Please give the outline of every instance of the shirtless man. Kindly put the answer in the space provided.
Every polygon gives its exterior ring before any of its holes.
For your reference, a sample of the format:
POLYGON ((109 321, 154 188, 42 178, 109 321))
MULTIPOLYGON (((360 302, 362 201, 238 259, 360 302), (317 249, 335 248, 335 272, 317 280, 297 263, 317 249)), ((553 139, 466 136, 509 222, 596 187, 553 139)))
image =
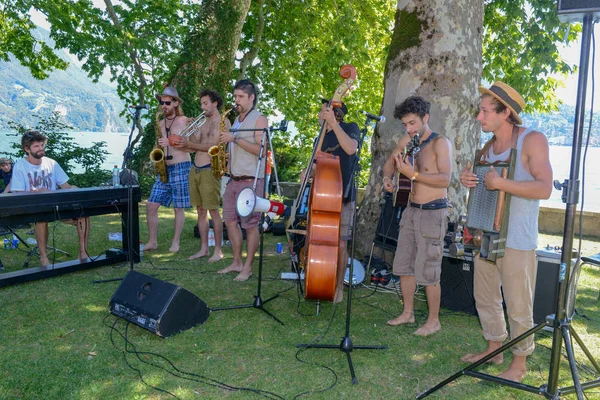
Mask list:
POLYGON ((164 119, 159 122, 162 136, 158 141, 165 154, 168 178, 168 183, 161 182, 158 176, 152 188, 151 194, 147 203, 147 220, 149 235, 148 243, 144 245, 144 250, 154 250, 158 248, 157 240, 158 228, 158 210, 161 205, 168 207, 173 204, 175 218, 174 223, 174 234, 169 252, 178 252, 180 247, 180 238, 185 220, 184 209, 190 207, 189 184, 189 174, 191 166, 190 154, 174 147, 169 146, 168 137, 173 134, 178 134, 187 126, 188 118, 184 116, 181 107, 182 101, 175 88, 165 87, 163 93, 154 95, 160 103, 164 119))
MULTIPOLYGON (((221 115, 219 111, 223 104, 223 99, 217 91, 206 89, 200 92, 201 107, 205 114, 206 121, 197 132, 175 147, 186 152, 196 152, 189 177, 190 196, 191 204, 196 207, 198 216, 198 224, 201 240, 201 250, 187 259, 192 260, 209 255, 208 236, 209 230, 208 213, 210 213, 213 223, 214 230, 215 248, 213 256, 209 258, 208 262, 215 262, 224 258, 221 248, 223 229, 223 224, 219 210, 220 192, 220 181, 215 178, 211 168, 211 158, 208 154, 208 150, 219 143, 221 115)), ((226 126, 228 131, 231 125, 226 119, 226 126)))
POLYGON ((439 312, 441 295, 440 280, 443 251, 443 241, 447 228, 447 209, 448 205, 447 192, 451 177, 452 166, 451 162, 452 146, 447 138, 432 132, 428 124, 430 103, 417 96, 412 96, 396 107, 394 117, 401 120, 408 133, 399 140, 395 149, 384 165, 384 190, 393 191, 392 175, 396 170, 412 180, 412 190, 408 207, 404 211, 400 222, 398 244, 394 260, 393 273, 400 276, 401 289, 404 305, 403 313, 398 317, 388 321, 388 325, 394 326, 415 322, 414 313, 414 295, 417 284, 425 286, 429 312, 426 323, 414 332, 419 336, 428 336, 440 330, 439 312), (419 134, 419 149, 412 166, 409 157, 403 157, 404 148, 419 134))

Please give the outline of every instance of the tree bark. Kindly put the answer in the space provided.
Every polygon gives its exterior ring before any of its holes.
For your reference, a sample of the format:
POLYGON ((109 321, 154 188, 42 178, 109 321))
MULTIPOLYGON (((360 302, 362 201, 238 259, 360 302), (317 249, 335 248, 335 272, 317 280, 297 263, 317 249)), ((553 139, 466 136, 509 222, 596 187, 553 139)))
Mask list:
POLYGON ((372 164, 365 199, 358 217, 356 229, 358 239, 356 243, 358 251, 363 254, 368 254, 375 235, 381 209, 379 202, 383 193, 382 171, 383 165, 398 141, 405 133, 401 123, 393 117, 395 107, 410 95, 419 95, 431 102, 430 125, 433 130, 448 137, 454 146, 452 179, 449 189, 449 199, 454 207, 453 218, 466 212, 466 191, 460 184, 459 177, 467 162, 472 160, 478 146, 480 128, 474 117, 478 102, 478 88, 482 71, 482 60, 483 1, 479 0, 398 0, 394 31, 386 65, 382 111, 388 121, 384 124, 379 124, 372 141, 372 164))
POLYGON ((235 54, 238 48, 242 29, 252 0, 204 0, 202 6, 202 10, 196 23, 196 28, 190 35, 184 50, 169 84, 176 87, 181 97, 184 101, 184 109, 187 116, 197 116, 201 111, 198 96, 199 89, 210 88, 218 91, 225 99, 227 94, 232 91, 231 81, 235 65, 235 54))

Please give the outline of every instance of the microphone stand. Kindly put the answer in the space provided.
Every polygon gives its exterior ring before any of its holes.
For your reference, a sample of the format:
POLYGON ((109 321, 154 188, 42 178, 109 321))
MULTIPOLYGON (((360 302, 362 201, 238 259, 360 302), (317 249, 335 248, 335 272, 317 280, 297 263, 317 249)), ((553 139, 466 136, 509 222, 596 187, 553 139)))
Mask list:
MULTIPOLYGON (((142 108, 136 107, 129 136, 127 146, 123 154, 124 160, 123 165, 126 165, 127 175, 127 187, 128 195, 127 214, 125 223, 126 228, 124 233, 126 237, 123 242, 126 246, 127 256, 129 263, 130 271, 134 271, 134 262, 140 262, 139 245, 139 210, 136 206, 135 213, 138 225, 134 230, 133 225, 134 210, 133 205, 133 187, 132 164, 132 154, 131 147, 132 137, 136 127, 136 123, 140 117, 142 108), (134 243, 138 243, 137 251, 134 251, 134 243)), ((116 281, 121 281, 125 278, 111 278, 113 279, 96 280, 92 283, 102 283, 116 281)))
MULTIPOLYGON (((257 293, 254 297, 254 302, 245 304, 221 307, 211 308, 211 311, 217 311, 237 309, 252 308, 259 309, 284 326, 284 323, 263 306, 281 295, 278 293, 264 301, 261 296, 263 261, 264 237, 264 230, 263 225, 265 217, 265 212, 261 212, 261 218, 258 227, 260 235, 259 244, 259 267, 258 274, 257 293)), ((265 154, 265 142, 268 138, 270 144, 271 142, 269 128, 264 128, 263 132, 255 177, 252 189, 256 196, 256 189, 260 166, 265 154)), ((230 132, 256 132, 256 129, 230 129, 230 132)), ((264 184, 262 197, 266 199, 266 187, 264 184)), ((266 177, 266 172, 267 162, 265 161, 263 169, 266 177)))
MULTIPOLYGON (((346 354, 348 364, 353 384, 358 384, 351 356, 351 352, 355 349, 365 349, 369 350, 380 349, 387 349, 387 346, 367 345, 354 345, 350 336, 351 312, 352 294, 354 270, 355 238, 355 228, 357 213, 355 209, 352 221, 351 229, 352 229, 351 257, 349 277, 346 313, 345 334, 341 339, 340 345, 332 344, 297 344, 296 347, 301 348, 313 348, 338 349, 346 354)), ((354 182, 354 191, 358 185, 358 174, 360 171, 359 159, 360 161, 360 154, 369 123, 373 119, 367 116, 364 127, 361 131, 361 135, 359 140, 355 159, 351 169, 351 182, 354 182)), ((352 184, 349 184, 344 193, 344 199, 350 194, 352 184)), ((345 268, 342 273, 345 273, 345 268)))

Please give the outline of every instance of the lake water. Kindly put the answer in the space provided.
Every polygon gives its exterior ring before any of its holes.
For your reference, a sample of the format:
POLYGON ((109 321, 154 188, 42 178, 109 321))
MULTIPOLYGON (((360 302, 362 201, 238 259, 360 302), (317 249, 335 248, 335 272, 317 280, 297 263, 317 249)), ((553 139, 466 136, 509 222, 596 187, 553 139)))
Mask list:
MULTIPOLYGON (((88 147, 94 142, 104 140, 107 144, 106 149, 109 153, 101 168, 110 170, 115 165, 122 166, 123 154, 128 142, 128 133, 77 132, 72 134, 77 144, 83 147, 88 147)), ((585 175, 585 198, 584 211, 600 212, 600 147, 589 147, 585 175)), ((569 177, 572 151, 571 146, 550 146, 550 158, 553 170, 554 179, 562 182, 569 177)), ((10 144, 15 142, 19 139, 12 132, 0 132, 0 152, 10 151, 10 144)), ((542 206, 557 208, 564 208, 565 204, 561 201, 561 191, 554 189, 550 198, 541 202, 542 206)), ((580 176, 583 176, 583 165, 580 169, 580 176)), ((577 210, 582 205, 578 203, 577 210)), ((582 152, 582 164, 583 162, 583 150, 582 152)))
MULTIPOLYGON (((120 168, 123 161, 123 154, 127 146, 129 133, 87 132, 75 132, 70 135, 74 138, 76 144, 85 148, 90 147, 93 143, 103 141, 107 143, 105 149, 108 153, 105 162, 101 165, 102 169, 111 170, 117 164, 120 168)), ((13 132, 0 131, 0 153, 5 152, 12 152, 11 143, 20 142, 20 136, 17 138, 13 132)), ((75 167, 75 171, 79 170, 75 167)), ((5 158, 5 155, 0 156, 5 158)))

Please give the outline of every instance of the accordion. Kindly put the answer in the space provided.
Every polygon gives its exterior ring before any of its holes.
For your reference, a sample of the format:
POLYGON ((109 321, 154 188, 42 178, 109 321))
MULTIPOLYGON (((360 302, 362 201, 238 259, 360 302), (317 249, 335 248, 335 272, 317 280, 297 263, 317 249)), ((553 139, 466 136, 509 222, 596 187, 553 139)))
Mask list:
POLYGON ((494 263, 497 259, 504 256, 508 223, 510 203, 510 194, 496 190, 488 190, 484 183, 484 176, 492 166, 504 178, 513 179, 516 154, 516 150, 512 149, 509 162, 497 162, 492 164, 475 160, 473 171, 478 179, 477 185, 470 189, 467 210, 467 226, 473 236, 473 244, 480 248, 480 257, 494 263))

